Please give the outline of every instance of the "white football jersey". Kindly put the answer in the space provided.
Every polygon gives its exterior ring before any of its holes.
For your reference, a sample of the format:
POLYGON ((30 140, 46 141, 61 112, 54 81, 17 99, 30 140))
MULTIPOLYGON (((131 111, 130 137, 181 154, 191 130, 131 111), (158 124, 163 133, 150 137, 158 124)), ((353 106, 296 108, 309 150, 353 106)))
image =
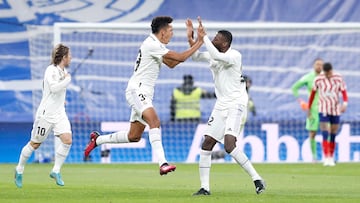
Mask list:
POLYGON ((152 98, 153 96, 155 84, 159 74, 163 56, 170 51, 166 48, 164 44, 159 41, 154 34, 150 34, 144 41, 140 47, 136 62, 134 67, 134 71, 132 76, 129 80, 127 90, 133 89, 137 89, 139 88, 146 92, 148 97, 152 98))
POLYGON ((247 106, 248 102, 248 95, 246 91, 246 84, 242 76, 242 57, 241 53, 236 50, 230 48, 224 53, 219 52, 215 47, 207 36, 204 37, 204 42, 208 51, 206 52, 197 52, 193 54, 192 58, 196 61, 206 61, 210 63, 210 68, 212 72, 215 86, 215 91, 217 99, 214 109, 226 109, 235 105, 242 105, 247 106))
POLYGON ((60 67, 53 65, 49 65, 46 70, 44 75, 43 86, 42 99, 38 108, 37 113, 37 117, 43 116, 47 121, 52 123, 56 123, 65 116, 66 118, 65 105, 66 91, 66 87, 71 83, 71 77, 64 77, 67 73, 66 69, 62 70, 60 67))

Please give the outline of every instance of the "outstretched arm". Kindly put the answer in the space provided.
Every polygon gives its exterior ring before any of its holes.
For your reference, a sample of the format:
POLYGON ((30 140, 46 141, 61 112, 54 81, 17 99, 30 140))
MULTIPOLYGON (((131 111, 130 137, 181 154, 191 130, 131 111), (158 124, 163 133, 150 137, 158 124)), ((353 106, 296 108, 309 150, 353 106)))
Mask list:
POLYGON ((206 34, 204 29, 201 23, 201 19, 199 18, 198 17, 199 22, 199 26, 197 31, 198 35, 197 41, 193 44, 194 45, 185 51, 180 53, 174 51, 170 51, 166 54, 163 57, 163 63, 167 65, 168 67, 173 68, 180 63, 185 61, 187 59, 200 48, 203 43, 203 39, 206 34))

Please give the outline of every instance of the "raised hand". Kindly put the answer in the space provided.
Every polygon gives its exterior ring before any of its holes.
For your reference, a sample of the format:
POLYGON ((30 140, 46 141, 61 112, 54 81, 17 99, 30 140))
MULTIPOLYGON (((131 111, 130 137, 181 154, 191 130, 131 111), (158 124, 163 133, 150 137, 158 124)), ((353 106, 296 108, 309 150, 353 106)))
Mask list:
POLYGON ((198 16, 197 21, 198 19, 199 27, 203 27, 201 18, 202 17, 198 16))
POLYGON ((201 41, 203 41, 203 39, 206 34, 206 32, 204 26, 203 27, 202 22, 200 16, 198 18, 199 25, 197 31, 198 40, 201 41))
POLYGON ((191 19, 188 18, 185 23, 186 25, 187 30, 187 34, 188 40, 193 40, 194 38, 194 31, 193 24, 191 20, 191 19))

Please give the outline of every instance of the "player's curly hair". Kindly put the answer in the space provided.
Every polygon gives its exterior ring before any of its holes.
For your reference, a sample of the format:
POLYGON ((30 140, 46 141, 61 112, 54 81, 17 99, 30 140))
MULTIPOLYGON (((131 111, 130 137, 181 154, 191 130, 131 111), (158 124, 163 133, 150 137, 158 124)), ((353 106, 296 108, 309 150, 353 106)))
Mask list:
POLYGON ((68 55, 69 51, 69 47, 66 46, 62 44, 58 44, 58 46, 57 44, 53 50, 52 55, 52 57, 51 64, 58 65, 59 65, 62 59, 68 55))
POLYGON ((162 28, 167 27, 171 22, 172 24, 173 19, 169 16, 160 16, 153 18, 151 25, 152 33, 155 34, 159 32, 162 28))
POLYGON ((229 47, 231 45, 232 41, 232 35, 230 31, 226 30, 219 30, 218 33, 219 33, 225 38, 228 43, 229 47))

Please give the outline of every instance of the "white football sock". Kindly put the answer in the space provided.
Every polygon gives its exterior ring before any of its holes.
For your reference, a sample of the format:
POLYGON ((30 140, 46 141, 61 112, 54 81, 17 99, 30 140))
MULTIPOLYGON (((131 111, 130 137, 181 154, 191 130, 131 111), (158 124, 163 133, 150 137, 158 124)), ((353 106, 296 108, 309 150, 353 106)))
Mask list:
POLYGON ((247 172, 250 177, 251 175, 252 180, 261 180, 261 178, 260 176, 254 168, 252 164, 246 155, 241 151, 239 147, 235 147, 233 151, 230 154, 243 169, 247 172))
POLYGON ((54 166, 51 172, 60 173, 60 170, 70 150, 71 146, 71 144, 65 144, 61 142, 56 150, 55 155, 55 161, 54 166))
POLYGON ((129 143, 128 135, 128 131, 118 131, 120 132, 110 133, 112 134, 103 135, 99 136, 96 140, 96 144, 99 145, 106 143, 129 143))
POLYGON ((17 164, 16 171, 20 174, 22 174, 24 172, 24 168, 27 161, 32 154, 35 150, 30 144, 30 142, 28 142, 22 149, 19 159, 18 166, 17 164))
POLYGON ((160 166, 165 163, 167 163, 167 159, 166 161, 164 150, 162 145, 161 136, 161 130, 158 128, 153 128, 149 130, 149 140, 151 144, 153 152, 155 153, 157 157, 159 162, 159 166, 160 166))
POLYGON ((201 184, 201 188, 203 188, 208 191, 210 191, 210 185, 209 185, 211 163, 211 151, 202 150, 200 151, 199 166, 199 171, 201 184))

